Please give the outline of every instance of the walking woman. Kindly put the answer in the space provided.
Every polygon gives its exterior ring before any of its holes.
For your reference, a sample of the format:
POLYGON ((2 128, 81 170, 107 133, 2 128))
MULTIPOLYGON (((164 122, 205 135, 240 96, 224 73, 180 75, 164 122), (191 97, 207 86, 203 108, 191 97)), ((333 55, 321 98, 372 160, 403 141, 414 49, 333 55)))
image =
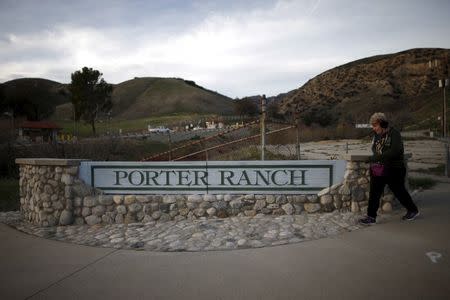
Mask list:
POLYGON ((384 190, 386 183, 394 195, 406 209, 407 213, 403 216, 402 220, 413 220, 419 215, 419 211, 405 187, 405 182, 406 169, 404 161, 404 150, 403 143, 400 132, 390 126, 384 113, 377 112, 373 114, 370 119, 370 123, 375 133, 372 144, 372 150, 373 154, 370 160, 370 189, 369 202, 367 216, 359 221, 361 224, 368 225, 375 224, 381 196, 384 190))

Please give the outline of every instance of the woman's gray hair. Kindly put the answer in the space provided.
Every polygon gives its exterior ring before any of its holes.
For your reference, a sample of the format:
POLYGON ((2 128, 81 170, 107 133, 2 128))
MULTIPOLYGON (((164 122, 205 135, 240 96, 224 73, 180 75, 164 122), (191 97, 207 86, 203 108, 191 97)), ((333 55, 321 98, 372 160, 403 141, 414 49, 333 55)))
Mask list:
POLYGON ((388 121, 384 113, 380 112, 375 112, 370 118, 370 124, 379 123, 382 121, 386 122, 388 121))

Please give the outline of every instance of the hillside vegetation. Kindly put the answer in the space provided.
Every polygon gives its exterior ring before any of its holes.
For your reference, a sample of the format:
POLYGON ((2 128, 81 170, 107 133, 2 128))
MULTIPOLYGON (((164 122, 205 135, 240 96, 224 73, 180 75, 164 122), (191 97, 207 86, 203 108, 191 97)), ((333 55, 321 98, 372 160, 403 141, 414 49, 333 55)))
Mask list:
POLYGON ((178 113, 196 113, 203 114, 207 113, 226 114, 231 114, 233 109, 231 99, 222 95, 206 90, 196 85, 191 81, 185 81, 181 79, 157 78, 136 78, 116 85, 113 92, 113 116, 126 119, 178 113))
MULTIPOLYGON (((187 113, 185 114, 173 114, 143 118, 133 119, 127 119, 111 118, 111 120, 100 120, 97 125, 97 133, 100 135, 118 135, 121 131, 122 134, 133 133, 142 133, 147 132, 149 125, 154 127, 161 126, 170 127, 186 125, 190 123, 195 124, 200 120, 211 119, 215 119, 216 115, 207 114, 203 115, 192 113, 187 113)), ((76 135, 80 137, 87 137, 92 136, 92 130, 88 124, 82 122, 75 124, 72 120, 66 119, 68 120, 57 120, 58 125, 62 127, 64 133, 76 135)))
MULTIPOLYGON (((315 123, 324 126, 342 124, 365 123, 370 115, 376 111, 384 111, 398 124, 427 128, 437 127, 437 117, 441 114, 443 90, 438 87, 438 79, 449 77, 448 70, 450 49, 427 48, 414 49, 392 54, 380 55, 356 60, 329 70, 318 75, 299 88, 275 97, 268 97, 268 102, 278 103, 279 109, 278 114, 290 119, 295 112, 299 112, 303 123, 308 126, 315 123)), ((113 106, 110 117, 117 121, 124 120, 139 120, 170 115, 225 115, 233 113, 233 101, 227 97, 199 86, 192 81, 175 78, 142 77, 133 79, 114 85, 112 96, 113 106)), ((73 112, 66 84, 59 83, 43 79, 18 79, 0 84, 1 109, 5 112, 6 105, 13 106, 18 115, 26 113, 36 119, 45 118, 51 115, 53 120, 60 121, 73 119, 73 112), (46 104, 36 110, 36 103, 46 104)), ((259 97, 246 97, 259 103, 259 97)), ((101 116, 102 120, 108 120, 107 116, 101 116)))
POLYGON ((367 122, 368 117, 375 111, 382 111, 386 112, 400 123, 416 123, 424 120, 436 118, 442 104, 438 100, 442 95, 443 91, 438 86, 438 79, 448 77, 448 68, 450 53, 450 49, 413 49, 393 54, 375 56, 351 62, 327 71, 315 77, 286 97, 281 101, 280 108, 283 114, 288 115, 298 111, 304 120, 323 122, 323 125, 347 122, 367 122))
MULTIPOLYGON (((137 78, 123 82, 114 86, 112 96, 113 106, 111 116, 117 119, 129 120, 146 118, 157 116, 177 114, 231 114, 233 110, 232 101, 230 98, 208 90, 196 85, 193 81, 186 81, 182 79, 144 77, 146 78, 137 78)), ((70 103, 66 103, 57 107, 54 119, 71 119, 72 107, 70 103)))
POLYGON ((13 110, 15 116, 28 116, 29 119, 34 120, 38 120, 47 118, 54 113, 56 106, 70 101, 68 91, 65 85, 51 80, 36 78, 24 78, 13 80, 0 84, 0 111, 9 111, 13 110))
MULTIPOLYGON (((197 85, 193 81, 171 78, 157 78, 147 77, 145 78, 137 78, 114 85, 112 97, 113 104, 112 117, 124 119, 137 119, 170 114, 187 114, 191 113, 204 114, 231 114, 233 110, 232 99, 197 85)), ((1 102, 1 110, 14 109, 16 115, 32 115, 31 119, 46 119, 50 117, 55 120, 68 120, 73 118, 73 110, 67 85, 45 79, 31 78, 22 78, 0 84, 1 102)))

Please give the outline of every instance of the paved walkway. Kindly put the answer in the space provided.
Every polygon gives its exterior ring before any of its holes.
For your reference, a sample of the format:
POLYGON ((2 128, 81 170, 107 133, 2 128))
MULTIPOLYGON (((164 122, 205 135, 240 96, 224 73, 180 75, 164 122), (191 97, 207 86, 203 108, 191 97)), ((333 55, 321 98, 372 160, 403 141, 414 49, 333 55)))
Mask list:
MULTIPOLYGON (((260 215, 253 217, 239 217, 175 221, 125 224, 102 225, 89 226, 85 225, 62 226, 42 228, 23 221, 19 212, 10 212, 8 213, 0 213, 0 221, 26 233, 44 238, 90 246, 121 249, 132 249, 152 251, 197 251, 228 250, 274 246, 295 243, 327 237, 358 229, 363 226, 358 224, 358 220, 361 216, 350 212, 346 213, 335 212, 323 214, 310 214, 274 216, 260 215)), ((389 215, 384 215, 379 218, 379 222, 383 223, 393 217, 389 215)))
POLYGON ((408 176, 410 177, 417 178, 429 178, 437 182, 442 183, 450 183, 450 178, 445 176, 441 176, 430 174, 418 172, 409 172, 408 176))
POLYGON ((342 233, 326 238, 280 246, 229 251, 189 252, 169 252, 139 251, 83 246, 28 235, 0 223, 0 299, 7 299, 106 299, 305 299, 447 299, 450 294, 450 237, 450 184, 439 184, 435 189, 421 193, 415 196, 423 216, 412 222, 400 221, 398 214, 375 226, 342 233))

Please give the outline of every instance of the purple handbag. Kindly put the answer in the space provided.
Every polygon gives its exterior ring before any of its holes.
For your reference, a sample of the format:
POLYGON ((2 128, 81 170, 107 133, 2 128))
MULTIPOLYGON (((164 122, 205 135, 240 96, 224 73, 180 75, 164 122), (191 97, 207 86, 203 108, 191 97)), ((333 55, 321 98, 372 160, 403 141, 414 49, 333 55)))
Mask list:
POLYGON ((374 163, 370 165, 371 174, 376 177, 385 176, 386 171, 385 170, 385 165, 378 163, 374 163))

